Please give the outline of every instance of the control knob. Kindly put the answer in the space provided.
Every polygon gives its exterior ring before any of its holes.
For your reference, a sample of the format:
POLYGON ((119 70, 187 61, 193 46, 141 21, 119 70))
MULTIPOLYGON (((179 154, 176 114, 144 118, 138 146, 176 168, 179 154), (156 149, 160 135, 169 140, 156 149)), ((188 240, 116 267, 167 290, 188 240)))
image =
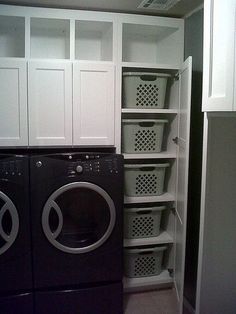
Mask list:
POLYGON ((78 173, 82 173, 83 171, 83 167, 80 165, 79 164, 76 168, 76 172, 78 173))

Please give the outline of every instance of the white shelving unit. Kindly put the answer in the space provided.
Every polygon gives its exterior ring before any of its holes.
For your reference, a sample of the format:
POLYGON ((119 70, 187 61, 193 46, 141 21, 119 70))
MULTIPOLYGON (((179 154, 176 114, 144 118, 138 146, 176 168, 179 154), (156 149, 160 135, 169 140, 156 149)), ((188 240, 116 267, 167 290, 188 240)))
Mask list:
MULTIPOLYGON (((181 55, 182 47, 176 46, 175 55, 170 56, 163 54, 172 40, 174 47, 176 42, 181 42, 180 38, 177 39, 180 29, 175 27, 169 27, 157 25, 149 25, 125 23, 122 26, 123 36, 122 49, 121 72, 155 72, 172 74, 168 79, 164 108, 163 109, 137 108, 125 108, 121 104, 121 124, 123 119, 164 119, 168 120, 168 124, 164 128, 164 133, 162 151, 158 153, 123 153, 124 157, 126 163, 149 162, 149 163, 170 162, 172 166, 167 170, 165 184, 165 192, 159 196, 140 196, 134 197, 124 196, 124 204, 131 206, 132 204, 137 207, 144 204, 154 204, 165 203, 163 204, 175 203, 176 199, 176 168, 177 146, 173 139, 178 135, 178 121, 179 83, 176 77, 182 57, 181 55)), ((164 244, 168 246, 171 253, 167 255, 168 262, 165 261, 165 268, 159 276, 136 278, 125 278, 124 281, 125 292, 132 292, 153 289, 159 287, 163 284, 168 285, 173 284, 173 277, 171 277, 167 268, 174 268, 174 248, 172 245, 174 241, 174 237, 175 219, 173 213, 171 218, 165 229, 161 231, 160 235, 156 237, 133 239, 124 239, 124 247, 129 247, 152 246, 164 244)), ((163 211, 163 216, 168 215, 163 211)), ((170 52, 173 53, 173 46, 170 52)))
POLYGON ((124 108, 120 99, 121 113, 121 124, 123 119, 168 119, 168 124, 164 130, 163 146, 161 152, 149 154, 144 153, 134 154, 124 152, 125 163, 148 163, 170 162, 172 167, 168 168, 164 192, 161 196, 124 197, 124 206, 150 205, 157 204, 174 204, 175 209, 172 214, 170 222, 158 237, 151 239, 124 239, 124 246, 133 247, 166 244, 168 248, 168 254, 164 253, 164 269, 160 275, 151 277, 133 278, 124 278, 124 287, 126 292, 133 292, 154 289, 163 285, 170 285, 174 283, 180 303, 179 312, 182 313, 183 278, 184 266, 187 199, 187 188, 189 129, 189 122, 191 75, 191 59, 183 63, 183 49, 184 45, 183 24, 175 19, 159 19, 159 20, 144 18, 138 20, 135 16, 130 19, 125 15, 121 27, 122 31, 122 52, 120 56, 120 81, 124 72, 157 72, 170 74, 167 85, 165 103, 163 109, 124 108), (173 276, 168 272, 173 269, 173 276))
MULTIPOLYGON (((170 215, 168 224, 164 226, 160 235, 156 238, 133 241, 125 240, 126 246, 167 244, 169 253, 164 255, 165 263, 163 272, 158 276, 130 279, 124 279, 125 292, 151 289, 159 287, 163 284, 174 284, 182 304, 185 246, 189 134, 189 117, 191 78, 191 59, 183 64, 184 40, 184 21, 180 19, 115 13, 23 7, 0 5, 0 55, 1 61, 0 74, 2 78, 8 77, 8 81, 0 87, 0 94, 2 101, 0 108, 0 118, 4 116, 5 125, 14 118, 17 126, 14 130, 0 127, 0 140, 2 147, 17 146, 75 146, 115 147, 117 153, 122 153, 121 132, 121 119, 164 119, 169 121, 164 131, 163 145, 161 153, 145 154, 124 154, 125 163, 154 163, 167 162, 171 165, 168 169, 163 194, 159 196, 124 197, 124 204, 128 206, 146 204, 151 206, 161 203, 175 209, 170 215), (163 109, 122 108, 122 76, 123 72, 156 72, 169 74, 166 93, 166 100, 163 109), (20 108, 21 115, 14 109, 14 113, 9 108, 20 108), (169 273, 168 269, 173 269, 173 278, 169 273)), ((163 213, 164 219, 167 214, 163 213)))

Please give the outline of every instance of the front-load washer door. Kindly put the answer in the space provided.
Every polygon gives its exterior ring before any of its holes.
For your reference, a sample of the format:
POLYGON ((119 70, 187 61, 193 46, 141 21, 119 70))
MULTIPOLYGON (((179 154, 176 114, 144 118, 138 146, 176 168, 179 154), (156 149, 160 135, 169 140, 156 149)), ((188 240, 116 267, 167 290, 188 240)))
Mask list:
POLYGON ((85 253, 94 250, 103 244, 108 239, 111 234, 115 224, 116 216, 115 207, 113 201, 107 192, 97 185, 87 182, 74 182, 62 186, 51 194, 44 206, 42 216, 42 225, 45 236, 52 245, 63 252, 74 254, 85 253))
POLYGON ((10 198, 4 193, 0 190, 0 256, 2 255, 12 246, 16 239, 19 231, 19 218, 17 210, 14 204, 10 198))

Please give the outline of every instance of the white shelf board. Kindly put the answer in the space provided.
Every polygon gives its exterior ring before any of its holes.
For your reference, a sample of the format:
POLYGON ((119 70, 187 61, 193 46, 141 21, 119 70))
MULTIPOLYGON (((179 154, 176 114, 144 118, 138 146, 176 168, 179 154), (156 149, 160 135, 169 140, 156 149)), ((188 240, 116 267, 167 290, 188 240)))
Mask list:
POLYGON ((130 197, 125 195, 124 198, 124 203, 126 204, 139 203, 162 202, 175 201, 175 195, 167 192, 159 196, 146 196, 134 197, 130 197))
POLYGON ((165 284, 171 284, 173 283, 173 279, 174 278, 170 277, 168 270, 164 270, 157 276, 146 277, 136 278, 130 278, 124 277, 123 281, 124 287, 124 292, 132 292, 158 288, 160 285, 165 284))
POLYGON ((156 70, 161 69, 176 70, 176 71, 180 69, 180 65, 172 64, 165 64, 149 63, 131 62, 122 62, 122 67, 143 68, 158 69, 156 70))
POLYGON ((124 247, 129 247, 147 245, 153 245, 169 243, 173 243, 173 239, 166 231, 162 231, 159 236, 155 237, 144 238, 134 239, 124 239, 124 247))
POLYGON ((122 113, 130 113, 134 114, 138 113, 139 114, 149 114, 147 113, 156 114, 177 114, 178 112, 178 110, 176 109, 146 109, 140 108, 142 109, 130 108, 122 108, 122 113))
POLYGON ((133 154, 123 153, 124 158, 125 160, 132 159, 160 159, 164 158, 175 159, 176 157, 176 153, 165 152, 161 152, 159 153, 141 154, 133 154))

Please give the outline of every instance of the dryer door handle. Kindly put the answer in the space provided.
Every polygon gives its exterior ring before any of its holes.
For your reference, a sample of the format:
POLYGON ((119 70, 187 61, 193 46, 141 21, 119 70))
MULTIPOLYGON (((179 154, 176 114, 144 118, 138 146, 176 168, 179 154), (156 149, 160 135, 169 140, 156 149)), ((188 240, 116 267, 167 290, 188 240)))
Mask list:
POLYGON ((47 233, 49 234, 55 239, 57 238, 61 231, 63 226, 63 217, 62 212, 58 204, 53 200, 52 200, 50 204, 47 208, 45 215, 44 214, 43 224, 47 233), (53 210, 56 212, 58 219, 58 223, 57 227, 53 232, 51 228, 49 218, 51 210, 53 210))
POLYGON ((7 195, 0 191, 0 199, 4 200, 5 204, 0 208, 0 235, 5 242, 5 244, 1 247, 0 248, 0 255, 7 251, 14 242, 15 241, 18 234, 19 228, 19 218, 16 207, 7 195), (7 212, 9 213, 11 221, 11 227, 9 231, 4 230, 4 218, 7 212))

